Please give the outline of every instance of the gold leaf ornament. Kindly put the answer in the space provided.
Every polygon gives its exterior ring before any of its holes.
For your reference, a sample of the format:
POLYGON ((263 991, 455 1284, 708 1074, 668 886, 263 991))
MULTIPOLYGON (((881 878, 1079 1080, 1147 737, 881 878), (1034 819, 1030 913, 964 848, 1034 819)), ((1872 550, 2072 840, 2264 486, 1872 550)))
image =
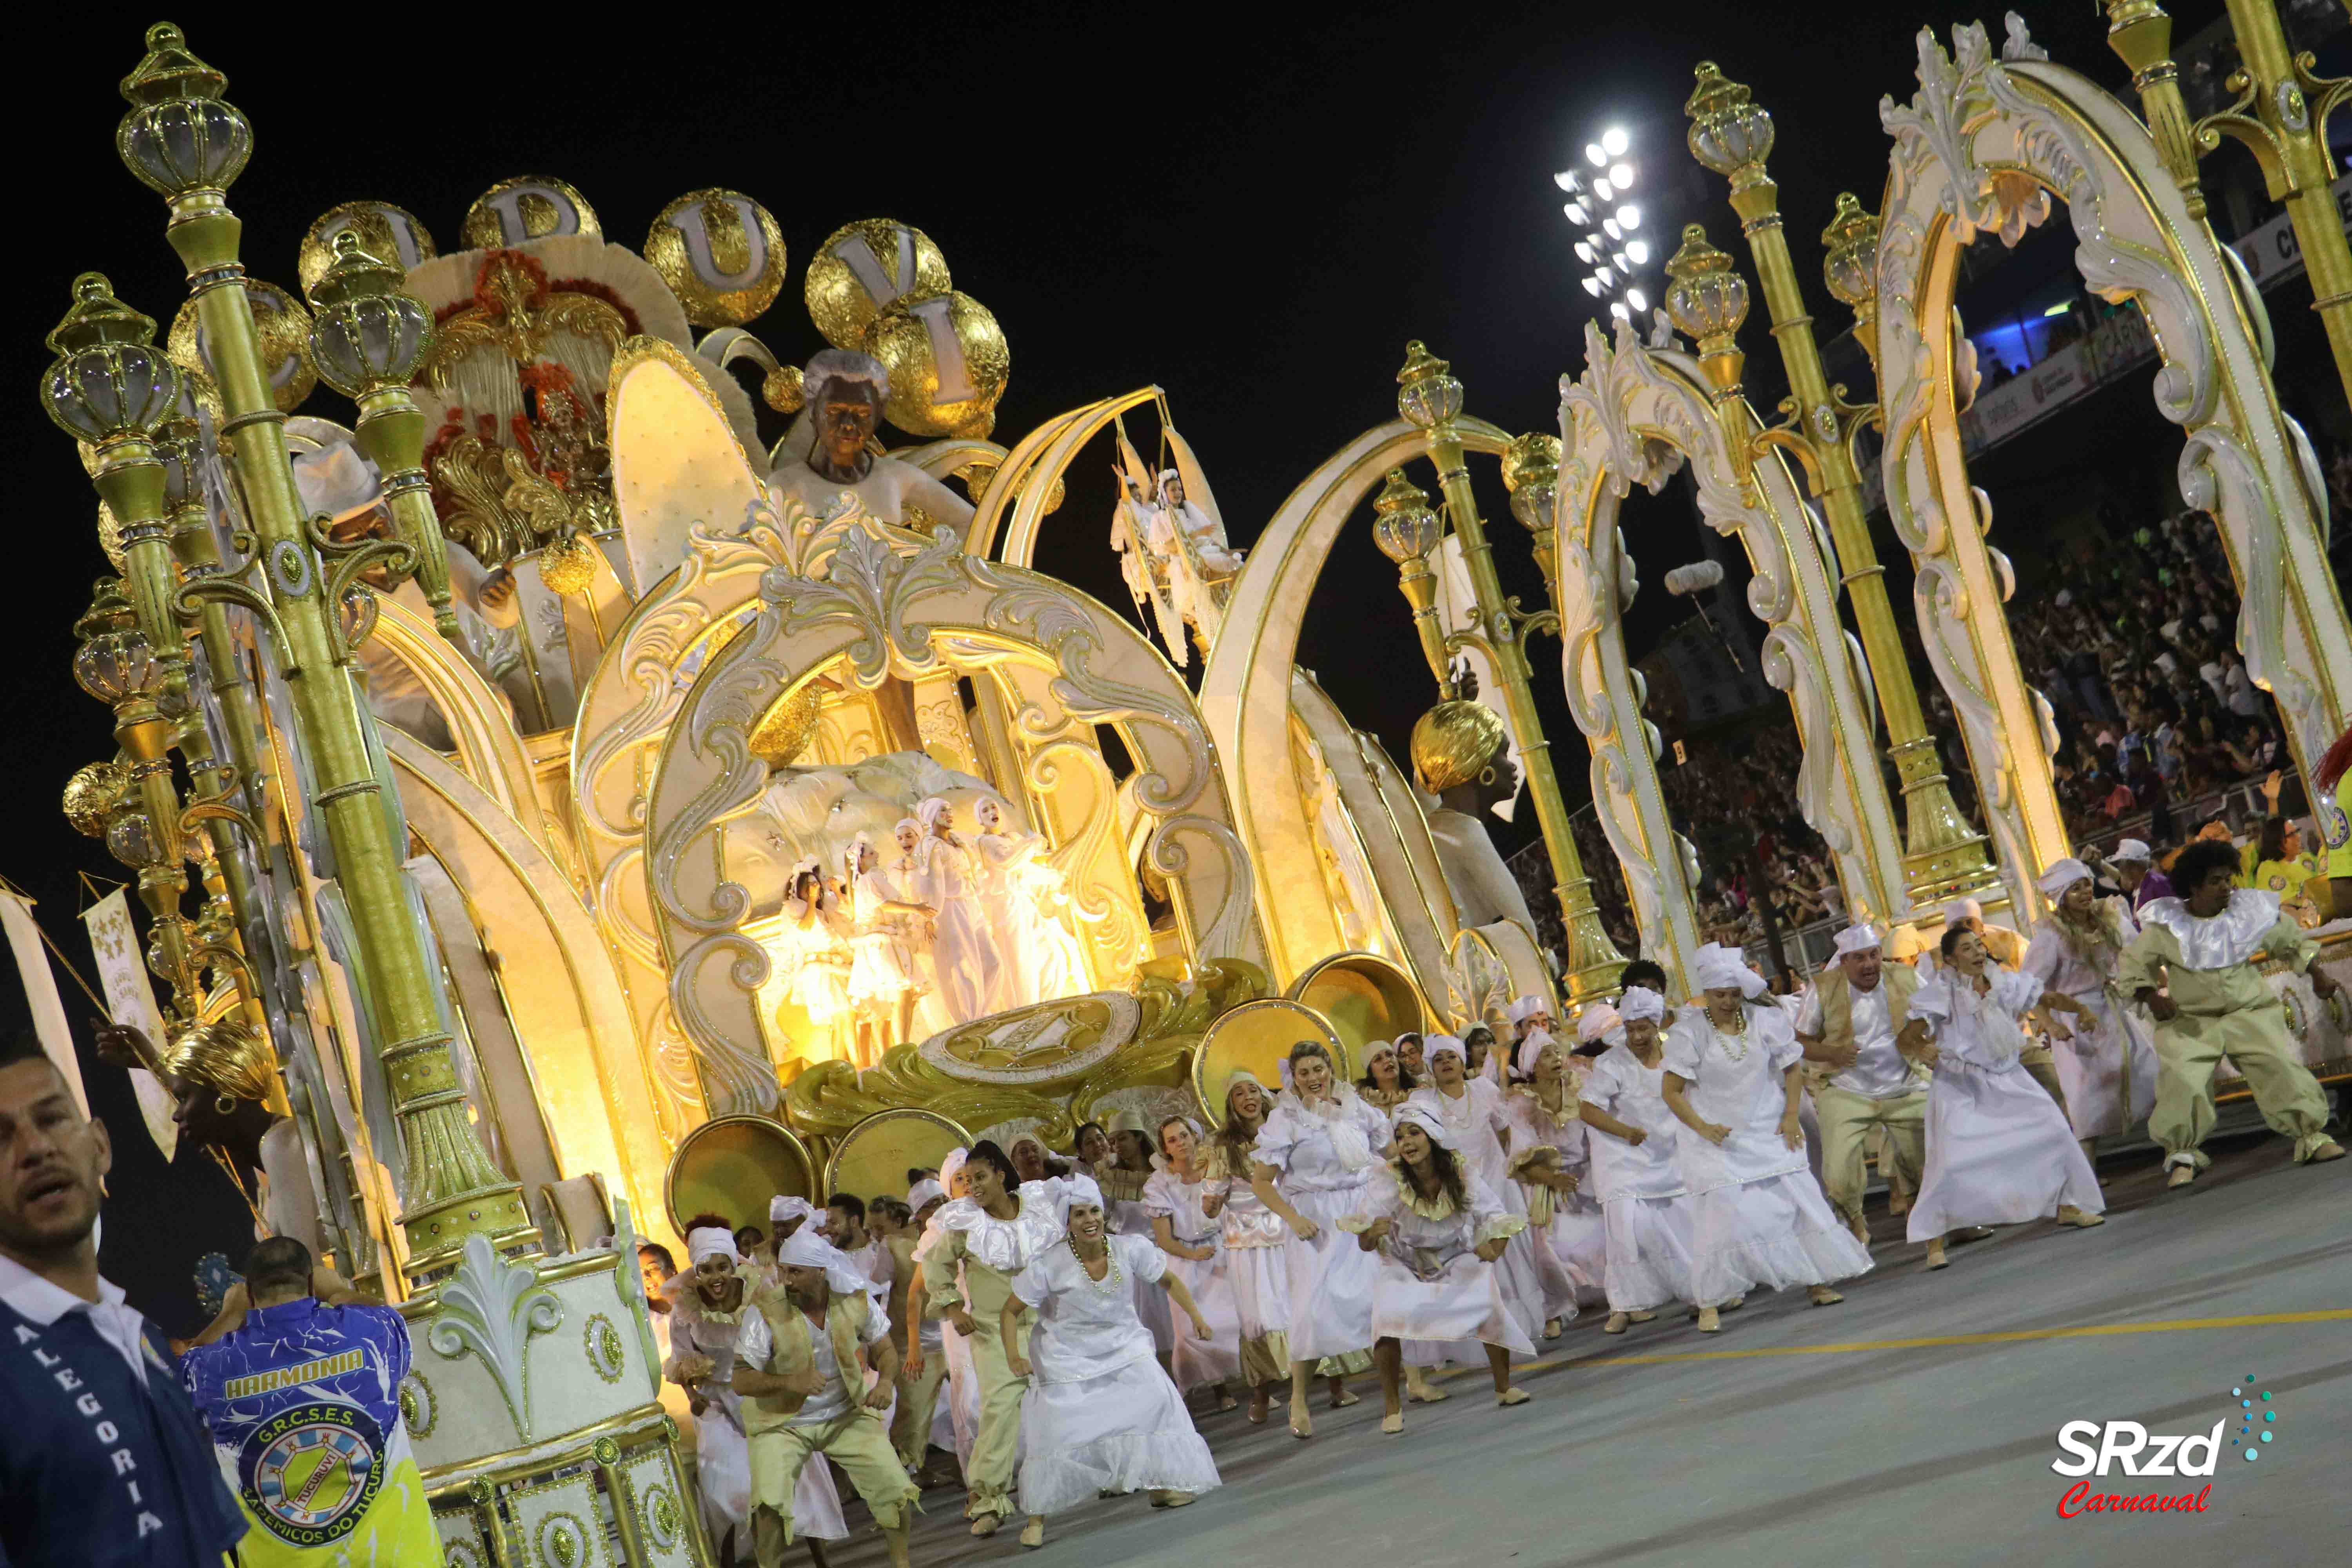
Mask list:
POLYGON ((111 816, 124 801, 131 781, 129 770, 120 760, 107 760, 86 764, 69 776, 63 793, 62 809, 69 824, 83 836, 102 839, 111 816))
POLYGON ((797 414, 806 404, 803 367, 793 364, 782 364, 764 376, 761 389, 763 400, 771 408, 785 414, 797 414))
POLYGON ((815 731, 822 710, 824 692, 814 684, 806 684, 783 697, 763 716, 748 739, 749 750, 772 768, 787 767, 803 752, 815 731))
POLYGON ((787 255, 781 228, 769 210, 741 193, 719 187, 688 192, 665 205, 653 223, 643 248, 646 260, 661 275, 696 325, 703 327, 740 326, 760 316, 774 303, 785 281, 787 255))
POLYGON ((903 304, 882 314, 875 321, 864 347, 887 368, 890 385, 885 413, 891 424, 913 435, 979 438, 993 428, 994 409, 1009 381, 1009 349, 999 323, 987 308, 967 294, 951 290, 932 298, 903 304))
POLYGON ((557 235, 579 235, 602 239, 602 229, 595 212, 577 188, 562 180, 539 176, 519 176, 496 183, 470 205, 461 226, 461 241, 468 250, 511 247, 557 235))
MULTIPOLYGON (((289 413, 299 407, 314 389, 318 379, 310 347, 311 318, 307 309, 285 289, 265 280, 248 278, 244 282, 254 317, 260 359, 266 367, 274 404, 280 413, 289 413)), ((216 376, 205 352, 195 300, 192 296, 176 313, 167 341, 167 357, 184 371, 203 375, 208 384, 216 384, 216 376)))
POLYGON ((597 545, 583 532, 571 529, 545 547, 541 557, 541 579, 548 588, 558 595, 575 595, 585 594, 593 583, 595 560, 599 552, 597 545))
POLYGON ((813 322, 834 347, 870 351, 866 337, 877 320, 890 309, 947 293, 952 286, 948 266, 939 247, 920 231, 896 220, 879 218, 855 221, 835 231, 812 256, 804 279, 804 301, 813 322))
POLYGON ((316 287, 334 260, 334 237, 347 229, 357 233, 368 255, 395 262, 410 270, 439 254, 430 233, 414 215, 394 204, 363 199, 340 204, 317 218, 301 242, 298 256, 298 274, 305 295, 316 287))

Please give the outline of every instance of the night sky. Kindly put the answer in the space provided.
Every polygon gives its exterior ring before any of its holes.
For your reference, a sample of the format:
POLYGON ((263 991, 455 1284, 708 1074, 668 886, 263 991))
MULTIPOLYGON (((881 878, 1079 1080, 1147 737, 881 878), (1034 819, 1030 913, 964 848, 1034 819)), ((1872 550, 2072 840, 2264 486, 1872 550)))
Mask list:
MULTIPOLYGON (((740 188, 777 215, 791 257, 784 296, 752 329, 788 361, 823 346, 799 301, 808 252, 842 222, 889 216, 923 228, 1010 338, 1013 370, 995 435, 1003 443, 1072 405, 1157 382, 1207 470, 1234 542, 1246 547, 1289 490, 1336 447, 1393 414, 1393 376, 1411 337, 1454 363, 1472 413, 1514 431, 1557 428, 1557 378, 1580 367, 1588 306, 1552 176, 1611 124, 1631 132, 1653 268, 1694 218, 1748 268, 1721 185, 1684 151, 1682 106, 1700 57, 1755 89, 1780 127, 1772 164, 1799 270, 1827 338, 1849 320, 1820 283, 1818 235, 1841 188, 1878 205, 1889 146, 1875 112, 1881 93, 1911 94, 1916 26, 1982 18, 2000 38, 2000 8, 1979 4, 1683 5, 1276 8, 1244 33, 1231 13, 1066 7, 894 8, 882 27, 864 7, 694 8, 668 33, 657 8, 491 7, 442 12, 426 26, 352 9, 247 7, 179 18, 257 126, 254 161, 232 192, 252 273, 293 287, 297 242, 328 206, 365 196, 405 205, 451 250, 467 205, 495 180, 526 173, 568 179, 594 205, 609 238, 635 247, 664 202, 699 186, 740 188)), ((86 5, 48 12, 39 55, 18 65, 20 278, 0 387, 17 388, 12 516, 22 598, 0 625, 6 665, 4 874, 37 896, 44 925, 87 967, 75 872, 118 879, 121 869, 58 815, 58 787, 78 764, 112 753, 109 715, 70 683, 70 626, 100 571, 92 496, 66 438, 35 410, 31 393, 74 273, 103 269, 125 300, 166 323, 184 294, 159 202, 115 160, 116 79, 136 64, 151 13, 86 5)), ((168 1176, 138 1126, 122 1075, 85 1063, 118 1150, 104 1267, 172 1331, 194 1326, 190 1266, 205 1250, 243 1251, 247 1216, 219 1173, 190 1152, 168 1176)), ((1412 722, 1433 698, 1388 564, 1358 521, 1334 557, 1300 654, 1346 710, 1402 758, 1412 722)), ((1037 564, 1125 606, 1106 536, 1110 493, 1101 447, 1082 456, 1037 564)), ((2145 446, 2142 470, 2168 471, 2179 439, 2139 396, 2098 398, 2098 440, 2043 440, 1978 474, 1999 500, 2004 462, 2046 472, 2092 448, 2145 446)), ((2027 5, 2038 42, 2113 90, 2125 81, 2088 0, 2027 5)), ((1627 508, 1626 529, 1647 584, 1701 551, 1684 490, 1627 508)), ((1534 649, 1568 795, 1587 794, 1581 753, 1558 693, 1556 645, 1534 649)), ((1486 509, 1508 590, 1539 603, 1541 580, 1495 484, 1486 509)), ((1746 331, 1751 395, 1768 410, 1780 393, 1759 301, 1746 331)), ((1684 610, 1652 587, 1632 611, 1636 654, 1684 610)), ((2183 39, 2221 14, 2218 2, 2171 5, 2183 39)), ((1497 830, 1507 853, 1533 830, 1529 810, 1497 830)), ((351 417, 324 387, 305 412, 351 417)))

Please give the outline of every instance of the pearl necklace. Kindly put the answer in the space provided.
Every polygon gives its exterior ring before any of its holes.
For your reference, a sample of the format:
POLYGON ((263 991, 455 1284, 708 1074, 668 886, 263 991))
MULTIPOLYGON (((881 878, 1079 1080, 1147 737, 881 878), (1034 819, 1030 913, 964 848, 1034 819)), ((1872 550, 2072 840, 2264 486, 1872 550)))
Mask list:
POLYGON ((1087 1261, 1079 1251, 1075 1237, 1066 1237, 1066 1243, 1079 1266, 1082 1277, 1097 1289, 1108 1293, 1122 1287, 1123 1280, 1115 1249, 1108 1247, 1106 1237, 1104 1256, 1108 1267, 1103 1279, 1096 1279, 1087 1266, 1087 1261))
POLYGON ((1711 1014, 1707 1016, 1708 1025, 1724 1056, 1731 1061, 1742 1061, 1749 1053, 1751 1047, 1747 1037, 1747 1017, 1743 1007, 1737 1031, 1727 1033, 1723 1026, 1717 1024, 1711 1014))

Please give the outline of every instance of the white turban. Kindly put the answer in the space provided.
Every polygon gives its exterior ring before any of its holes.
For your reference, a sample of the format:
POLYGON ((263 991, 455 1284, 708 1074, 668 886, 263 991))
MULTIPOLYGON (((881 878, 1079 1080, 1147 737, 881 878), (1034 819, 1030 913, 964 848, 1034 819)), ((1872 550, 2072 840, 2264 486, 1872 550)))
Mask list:
POLYGON ((1840 956, 1881 949, 1884 944, 1883 938, 1874 923, 1863 922, 1850 926, 1837 934, 1834 944, 1836 953, 1840 956))
POLYGON ((1947 929, 1960 925, 1971 919, 1980 919, 1983 913, 1978 900, 1971 898, 1962 898, 1948 903, 1945 910, 1945 922, 1947 929))
POLYGON ((2133 862, 2144 864, 2152 863, 2152 855, 2148 845, 2137 839, 2126 838, 2120 842, 2109 858, 2111 862, 2133 862))
POLYGON ((1049 1185, 1053 1187, 1053 1200, 1057 1222, 1066 1229, 1072 1207, 1089 1205, 1100 1210, 1105 1206, 1101 1190, 1093 1178, 1080 1173, 1055 1179, 1049 1185))
MULTIPOLYGON (((1533 1079, 1536 1060, 1546 1047, 1555 1042, 1555 1037, 1549 1031, 1538 1028, 1530 1032, 1519 1044, 1516 1063, 1518 1075, 1524 1079, 1533 1079)), ((1588 1017, 1596 1010, 1610 1013, 1610 1017, 1614 1018, 1614 1012, 1602 1005, 1598 1008, 1587 1008, 1588 1017)))
POLYGON ((1433 1142, 1450 1151, 1459 1151, 1459 1142, 1433 1111, 1419 1104, 1408 1103, 1399 1107, 1393 1113, 1391 1119, 1392 1129, 1410 1123, 1421 1129, 1433 1142))
POLYGON ((796 1218, 804 1220, 816 1215, 817 1211, 814 1205, 805 1199, 787 1194, 778 1194, 772 1198, 769 1206, 769 1218, 772 1226, 779 1226, 796 1218))
POLYGON ((1754 998, 1765 993, 1768 987, 1764 978, 1745 963, 1743 955, 1737 950, 1712 942, 1702 946, 1695 955, 1694 971, 1700 990, 1737 987, 1746 998, 1754 998))
POLYGON ((845 1294, 871 1293, 875 1283, 854 1265, 845 1255, 818 1236, 814 1230, 804 1226, 777 1246, 778 1266, 822 1268, 832 1289, 845 1294))
POLYGON ((946 1191, 941 1182, 928 1177, 916 1183, 907 1195, 907 1203, 911 1210, 919 1213, 926 1205, 946 1199, 946 1191))
POLYGON ((1619 1000, 1617 1009, 1621 1021, 1626 1023, 1638 1020, 1663 1021, 1665 1012, 1664 999, 1661 994, 1643 986, 1628 987, 1619 1000))
POLYGON ((950 1151, 942 1160, 939 1169, 939 1183, 943 1190, 952 1196, 955 1178, 971 1156, 968 1150, 960 1147, 950 1151))
POLYGON ((894 826, 893 831, 894 835, 901 830, 912 829, 919 835, 923 831, 924 824, 913 816, 900 818, 894 826))
POLYGON ((1528 994, 1515 999, 1505 1011, 1509 1022, 1517 1024, 1538 1013, 1549 1011, 1547 1005, 1537 995, 1528 994))
POLYGON ((2078 858, 2068 857, 2056 861, 2043 873, 2037 885, 2043 893, 2055 897, 2060 896, 2075 882, 2091 879, 2093 874, 2087 865, 2078 858))
POLYGON ((932 828, 940 816, 950 809, 951 804, 945 797, 935 795, 921 801, 915 811, 919 826, 927 832, 932 828))
POLYGON ((722 1256, 733 1262, 740 1263, 741 1256, 735 1244, 733 1234, 723 1226, 704 1226, 688 1231, 686 1239, 690 1268, 710 1256, 722 1256))
POLYGON ((1451 1054, 1466 1063, 1466 1049, 1462 1040, 1452 1036, 1437 1035, 1426 1037, 1423 1043, 1425 1062, 1432 1063, 1441 1055, 1451 1054))
POLYGON ((1578 1037, 1580 1043, 1589 1044, 1622 1026, 1622 1016, 1618 1008, 1606 1003, 1595 1003, 1586 1006, 1578 1019, 1578 1037))

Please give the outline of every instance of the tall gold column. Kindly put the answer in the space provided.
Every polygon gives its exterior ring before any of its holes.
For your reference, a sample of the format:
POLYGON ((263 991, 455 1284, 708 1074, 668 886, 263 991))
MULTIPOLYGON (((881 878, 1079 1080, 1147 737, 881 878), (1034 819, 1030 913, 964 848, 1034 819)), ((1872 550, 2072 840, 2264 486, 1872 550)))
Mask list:
POLYGON ((1443 700, 1452 700, 1456 693, 1444 632, 1435 605, 1435 577, 1427 559, 1440 542, 1442 528, 1426 495, 1399 468, 1389 471, 1381 492, 1374 499, 1374 543, 1400 568, 1400 589, 1411 610, 1415 632, 1443 700))
POLYGON ((2290 54, 2274 0, 2225 0, 2242 63, 2225 85, 2238 96, 2229 108, 2195 123, 2192 141, 2170 54, 2170 20, 2157 0, 2106 0, 2110 47, 2131 67, 2147 123, 2198 216, 2205 212, 2195 173, 2195 157, 2217 147, 2224 132, 2244 143, 2261 168, 2269 197, 2283 204, 2295 232, 2314 296, 2347 399, 2352 399, 2352 250, 2331 188, 2336 171, 2324 135, 2327 112, 2352 89, 2352 80, 2317 78, 2308 57, 2290 54))
MULTIPOLYGON (((233 450, 268 585, 265 616, 290 694, 297 738, 310 763, 311 807, 323 823, 354 931, 354 945, 406 1154, 408 1272, 421 1287, 438 1278, 470 1235, 484 1235, 503 1249, 530 1247, 533 1229, 518 1187, 497 1169, 473 1131, 452 1061, 442 971, 413 911, 394 823, 371 760, 372 728, 338 614, 358 560, 324 557, 309 533, 283 437, 284 419, 270 398, 238 254, 241 226, 224 196, 251 153, 250 122, 222 98, 226 78, 189 52, 178 28, 161 23, 147 31, 148 54, 121 86, 131 109, 117 131, 117 148, 134 175, 165 196, 172 211, 166 237, 185 265, 226 411, 221 431, 233 450)), ((223 582, 193 586, 193 598, 228 590, 257 598, 251 588, 223 582)))
MULTIPOLYGON (((1573 1000, 1615 991, 1625 962, 1602 925, 1573 837, 1572 822, 1559 788, 1545 735, 1536 710, 1522 637, 1528 623, 1555 619, 1549 610, 1523 616, 1506 601, 1472 489, 1457 422, 1463 405, 1463 384, 1420 342, 1412 342, 1398 378, 1400 413, 1426 434, 1431 457, 1478 604, 1476 644, 1486 651, 1503 687, 1502 694, 1555 877, 1555 891, 1565 929, 1569 988, 1573 1000)), ((1457 632, 1452 641, 1467 642, 1471 638, 1457 632)))
POLYGON ((1701 62, 1685 111, 1693 119, 1687 144, 1700 163, 1729 179, 1731 204, 1742 221, 1792 395, 1790 417, 1754 438, 1787 447, 1801 461, 1822 505, 1874 680, 1906 807, 1906 873, 1915 902, 1935 902, 1998 887, 1984 840, 1958 813, 1927 725, 1871 539, 1848 437, 1869 411, 1843 403, 1828 384, 1777 208, 1777 187, 1764 167, 1775 137, 1770 116, 1752 101, 1748 88, 1726 79, 1713 62, 1701 62))

